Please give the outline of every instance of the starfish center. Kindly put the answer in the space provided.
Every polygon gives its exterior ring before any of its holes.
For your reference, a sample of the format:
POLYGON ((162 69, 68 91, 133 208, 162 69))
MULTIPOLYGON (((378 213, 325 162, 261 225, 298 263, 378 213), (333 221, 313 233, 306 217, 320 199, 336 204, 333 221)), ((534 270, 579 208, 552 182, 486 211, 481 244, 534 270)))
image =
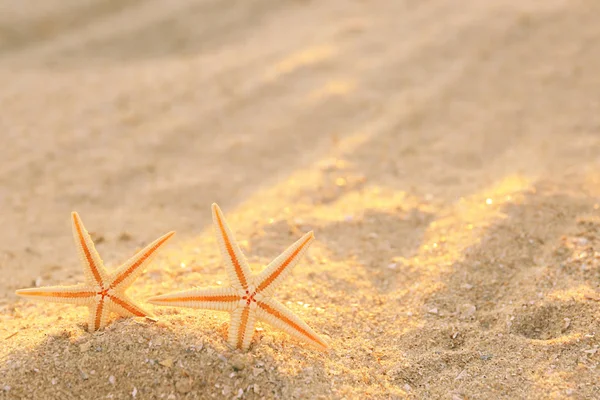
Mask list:
POLYGON ((250 291, 248 290, 245 291, 246 295, 241 298, 244 300, 245 300, 247 305, 249 305, 253 302, 256 303, 256 301, 255 297, 257 293, 254 290, 250 295, 250 291))
POLYGON ((108 296, 108 293, 109 289, 104 289, 99 292, 96 293, 102 296, 102 299, 104 299, 104 297, 108 296))

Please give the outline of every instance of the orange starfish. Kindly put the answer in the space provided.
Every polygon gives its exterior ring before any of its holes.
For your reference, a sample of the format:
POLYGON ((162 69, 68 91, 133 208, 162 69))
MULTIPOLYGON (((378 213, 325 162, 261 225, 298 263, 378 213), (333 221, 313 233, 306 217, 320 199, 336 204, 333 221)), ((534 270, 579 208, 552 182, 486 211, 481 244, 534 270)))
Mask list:
POLYGON ((111 311, 125 317, 140 316, 153 316, 149 312, 143 309, 125 294, 126 289, 130 286, 152 259, 156 252, 176 232, 170 232, 156 240, 135 255, 111 274, 107 272, 90 236, 77 213, 72 212, 72 224, 74 237, 85 272, 85 283, 71 286, 54 286, 24 289, 15 291, 17 295, 50 302, 69 303, 81 306, 86 306, 90 309, 89 317, 88 330, 93 331, 101 329, 107 325, 109 315, 111 311))
POLYGON ((261 320, 281 330, 322 350, 326 350, 329 346, 311 328, 282 304, 272 297, 274 290, 290 272, 292 268, 300 259, 314 239, 313 231, 306 234, 275 259, 259 274, 251 275, 248 263, 226 222, 220 209, 217 204, 212 204, 213 221, 230 282, 230 286, 190 290, 153 297, 147 302, 160 305, 188 307, 231 312, 231 320, 228 331, 228 342, 231 346, 245 350, 249 348, 257 320, 261 320))

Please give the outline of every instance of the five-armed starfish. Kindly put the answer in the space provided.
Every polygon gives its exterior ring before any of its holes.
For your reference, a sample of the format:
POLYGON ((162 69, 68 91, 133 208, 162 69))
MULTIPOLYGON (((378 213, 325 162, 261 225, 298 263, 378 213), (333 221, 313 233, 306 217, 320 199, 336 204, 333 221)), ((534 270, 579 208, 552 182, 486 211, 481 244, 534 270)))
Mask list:
POLYGON ((212 212, 218 240, 229 278, 230 286, 188 290, 154 297, 147 301, 159 305, 178 306, 231 312, 231 319, 228 332, 228 342, 231 346, 245 350, 249 348, 257 320, 262 320, 279 329, 322 350, 326 350, 329 346, 311 328, 282 304, 271 297, 275 289, 290 272, 292 268, 300 259, 314 239, 313 231, 306 234, 275 259, 259 274, 251 275, 248 263, 226 222, 220 209, 217 204, 212 204, 212 212))
POLYGON ((69 303, 88 307, 90 311, 88 328, 90 332, 104 328, 107 324, 109 315, 111 311, 125 317, 138 316, 151 316, 152 314, 140 307, 125 294, 126 289, 130 286, 148 264, 161 246, 175 234, 170 232, 161 237, 136 254, 129 260, 112 273, 107 272, 90 236, 77 213, 72 212, 72 224, 74 237, 85 272, 85 283, 71 286, 54 286, 24 289, 15 291, 17 295, 52 302, 69 303))

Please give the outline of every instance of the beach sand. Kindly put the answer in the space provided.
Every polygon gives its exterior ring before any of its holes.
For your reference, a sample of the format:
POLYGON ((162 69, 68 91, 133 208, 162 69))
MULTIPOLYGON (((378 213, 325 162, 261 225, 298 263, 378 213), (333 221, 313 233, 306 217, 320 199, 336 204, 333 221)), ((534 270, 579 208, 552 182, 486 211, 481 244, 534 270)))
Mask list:
POLYGON ((0 398, 13 399, 371 399, 600 399, 600 36, 600 2, 593 0, 268 1, 264 0, 212 1, 4 0, 0 10, 0 398), (317 241, 274 295, 331 343, 330 353, 321 353, 268 326, 260 324, 248 353, 231 350, 226 343, 228 313, 146 305, 149 296, 196 287, 228 284, 211 223, 210 204, 219 203, 255 272, 262 268, 303 234, 313 229, 317 241), (172 229, 178 233, 127 292, 157 314, 159 320, 118 319, 103 332, 87 333, 87 309, 16 298, 15 289, 43 285, 74 284, 84 280, 70 227, 70 212, 78 210, 108 268, 116 267, 149 242, 172 229))

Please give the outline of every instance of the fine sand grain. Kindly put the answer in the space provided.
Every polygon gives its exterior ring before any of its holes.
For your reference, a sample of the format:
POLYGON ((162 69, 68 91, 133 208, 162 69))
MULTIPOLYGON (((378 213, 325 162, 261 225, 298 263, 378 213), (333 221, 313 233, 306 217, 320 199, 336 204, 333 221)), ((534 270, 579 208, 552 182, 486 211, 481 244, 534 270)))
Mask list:
POLYGON ((389 399, 600 399, 600 3, 596 0, 498 0, 278 1, 0 0, 0 398, 13 399, 389 399), (114 267, 161 234, 175 229, 178 233, 127 293, 142 302, 151 296, 193 287, 228 284, 211 226, 210 203, 220 205, 256 272, 304 233, 314 229, 316 242, 275 295, 332 344, 329 354, 320 353, 267 326, 260 325, 248 354, 226 347, 227 313, 149 306, 159 320, 119 319, 97 334, 86 333, 87 309, 16 299, 15 289, 39 285, 74 284, 84 279, 70 231, 70 211, 79 211, 108 267, 114 267))

